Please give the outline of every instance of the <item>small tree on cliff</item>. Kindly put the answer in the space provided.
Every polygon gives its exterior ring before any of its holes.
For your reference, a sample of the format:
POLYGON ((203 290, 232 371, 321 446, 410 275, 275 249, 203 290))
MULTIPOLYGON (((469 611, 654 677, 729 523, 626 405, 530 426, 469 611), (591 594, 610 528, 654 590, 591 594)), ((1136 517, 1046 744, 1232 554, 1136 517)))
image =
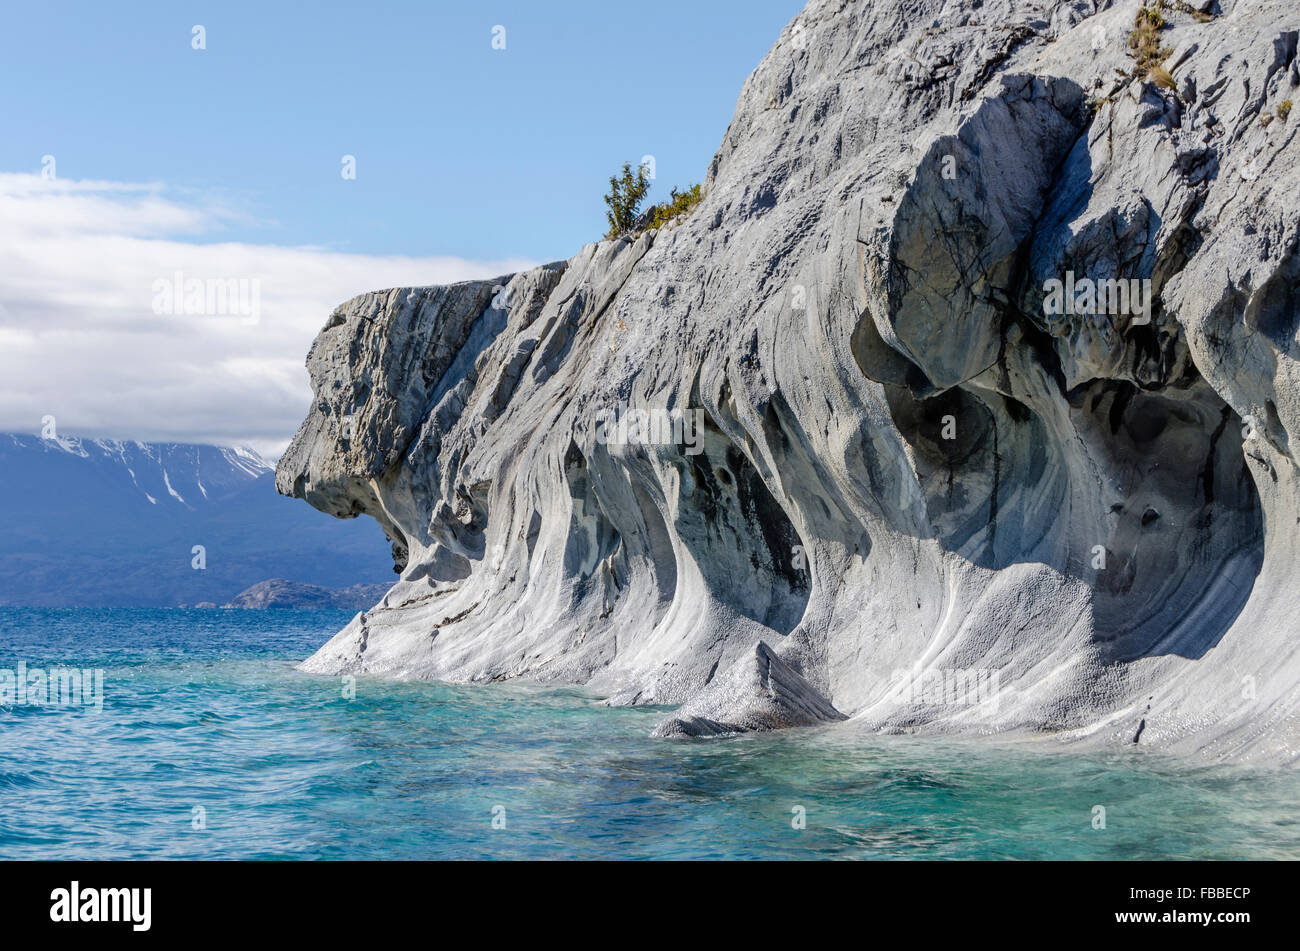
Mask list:
POLYGON ((603 197, 608 208, 607 217, 610 226, 607 239, 616 238, 632 230, 639 215, 641 205, 650 187, 649 171, 647 166, 643 165, 633 172, 630 162, 625 162, 619 175, 610 177, 611 192, 603 197))

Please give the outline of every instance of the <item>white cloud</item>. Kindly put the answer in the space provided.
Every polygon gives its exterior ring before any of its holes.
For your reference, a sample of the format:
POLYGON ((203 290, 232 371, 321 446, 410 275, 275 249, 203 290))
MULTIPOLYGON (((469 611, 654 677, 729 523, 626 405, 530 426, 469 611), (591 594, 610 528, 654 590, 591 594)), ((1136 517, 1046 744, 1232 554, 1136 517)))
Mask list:
POLYGON ((35 175, 0 174, 0 431, 40 432, 42 416, 54 415, 60 433, 130 439, 248 444, 273 456, 281 450, 305 414, 311 396, 303 363, 310 343, 336 305, 362 292, 388 287, 425 285, 492 277, 533 266, 534 262, 517 260, 475 261, 451 257, 420 258, 336 253, 317 249, 234 243, 197 243, 195 237, 218 232, 233 216, 213 203, 171 197, 161 186, 109 182, 45 180, 35 175), (236 317, 154 313, 157 280, 173 280, 178 271, 187 279, 256 281, 259 315, 256 323, 236 317))

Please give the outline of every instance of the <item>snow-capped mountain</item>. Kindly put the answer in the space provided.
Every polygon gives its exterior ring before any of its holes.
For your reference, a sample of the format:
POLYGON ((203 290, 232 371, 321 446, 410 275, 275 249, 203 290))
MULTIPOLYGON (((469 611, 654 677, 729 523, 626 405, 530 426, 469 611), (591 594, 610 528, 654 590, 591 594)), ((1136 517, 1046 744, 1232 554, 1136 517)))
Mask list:
POLYGON ((94 439, 71 437, 44 438, 22 434, 0 434, 0 466, 11 456, 42 460, 28 464, 41 469, 63 469, 81 479, 92 473, 106 485, 131 486, 151 505, 173 503, 195 509, 273 471, 273 467, 251 449, 201 445, 94 439), (66 456, 81 462, 71 462, 66 456))
POLYGON ((358 521, 344 526, 275 495, 273 468, 251 449, 201 445, 0 434, 0 604, 101 606, 225 603, 252 584, 274 577, 331 587, 383 581, 392 571, 382 533, 371 524, 358 521))

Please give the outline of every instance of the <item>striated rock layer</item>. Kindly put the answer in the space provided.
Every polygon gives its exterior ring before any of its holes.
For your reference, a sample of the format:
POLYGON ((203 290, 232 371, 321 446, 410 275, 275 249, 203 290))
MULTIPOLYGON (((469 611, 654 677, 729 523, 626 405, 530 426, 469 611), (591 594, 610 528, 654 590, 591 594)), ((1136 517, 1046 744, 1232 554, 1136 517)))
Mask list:
POLYGON ((1289 433, 1300 432, 1300 114, 1286 115, 1300 88, 1300 12, 1292 0, 1217 0, 1208 21, 1171 9, 1162 37, 1175 90, 1123 74, 1137 2, 992 0, 813 0, 747 81, 694 214, 672 228, 584 247, 573 259, 489 282, 372 292, 335 311, 307 358, 316 403, 278 468, 278 488, 338 517, 374 516, 392 539, 399 582, 304 665, 307 670, 476 682, 524 678, 591 684, 616 703, 687 704, 659 733, 726 732, 838 719, 891 731, 1047 734, 1061 741, 1147 745, 1215 757, 1291 762, 1300 746, 1298 476, 1289 433), (1117 281, 1135 292, 1127 303, 1111 286, 1108 313, 1047 303, 1051 282, 1117 281))

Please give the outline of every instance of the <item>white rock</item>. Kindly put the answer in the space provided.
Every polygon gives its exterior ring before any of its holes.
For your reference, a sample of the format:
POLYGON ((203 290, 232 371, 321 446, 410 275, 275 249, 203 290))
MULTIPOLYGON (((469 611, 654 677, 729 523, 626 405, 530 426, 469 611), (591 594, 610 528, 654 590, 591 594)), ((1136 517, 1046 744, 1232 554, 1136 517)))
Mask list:
POLYGON ((694 213, 671 231, 586 246, 572 260, 510 277, 493 309, 493 282, 371 293, 339 307, 308 357, 317 402, 278 468, 279 488, 335 515, 372 514, 393 538, 402 581, 304 665, 308 670, 471 681, 523 678, 587 683, 625 704, 695 703, 717 722, 741 722, 753 695, 738 690, 731 708, 705 686, 715 670, 747 669, 761 640, 833 708, 874 729, 1013 733, 1106 744, 1144 744, 1215 757, 1291 762, 1300 748, 1300 638, 1296 637, 1298 486, 1289 433, 1300 428, 1300 154, 1296 117, 1264 127, 1261 117, 1291 96, 1300 13, 1291 0, 1228 3, 1208 24, 1174 12, 1164 39, 1179 52, 1174 77, 1195 101, 1122 77, 1135 3, 915 0, 813 0, 747 81, 694 213), (1151 323, 1136 326, 1128 314, 1045 314, 1045 283, 1065 276, 1151 281, 1151 323), (611 445, 601 439, 600 412, 618 407, 704 413, 693 445, 611 445), (937 702, 899 688, 896 673, 997 687, 937 702), (1260 173, 1251 181, 1229 173, 1248 155, 1260 173))

